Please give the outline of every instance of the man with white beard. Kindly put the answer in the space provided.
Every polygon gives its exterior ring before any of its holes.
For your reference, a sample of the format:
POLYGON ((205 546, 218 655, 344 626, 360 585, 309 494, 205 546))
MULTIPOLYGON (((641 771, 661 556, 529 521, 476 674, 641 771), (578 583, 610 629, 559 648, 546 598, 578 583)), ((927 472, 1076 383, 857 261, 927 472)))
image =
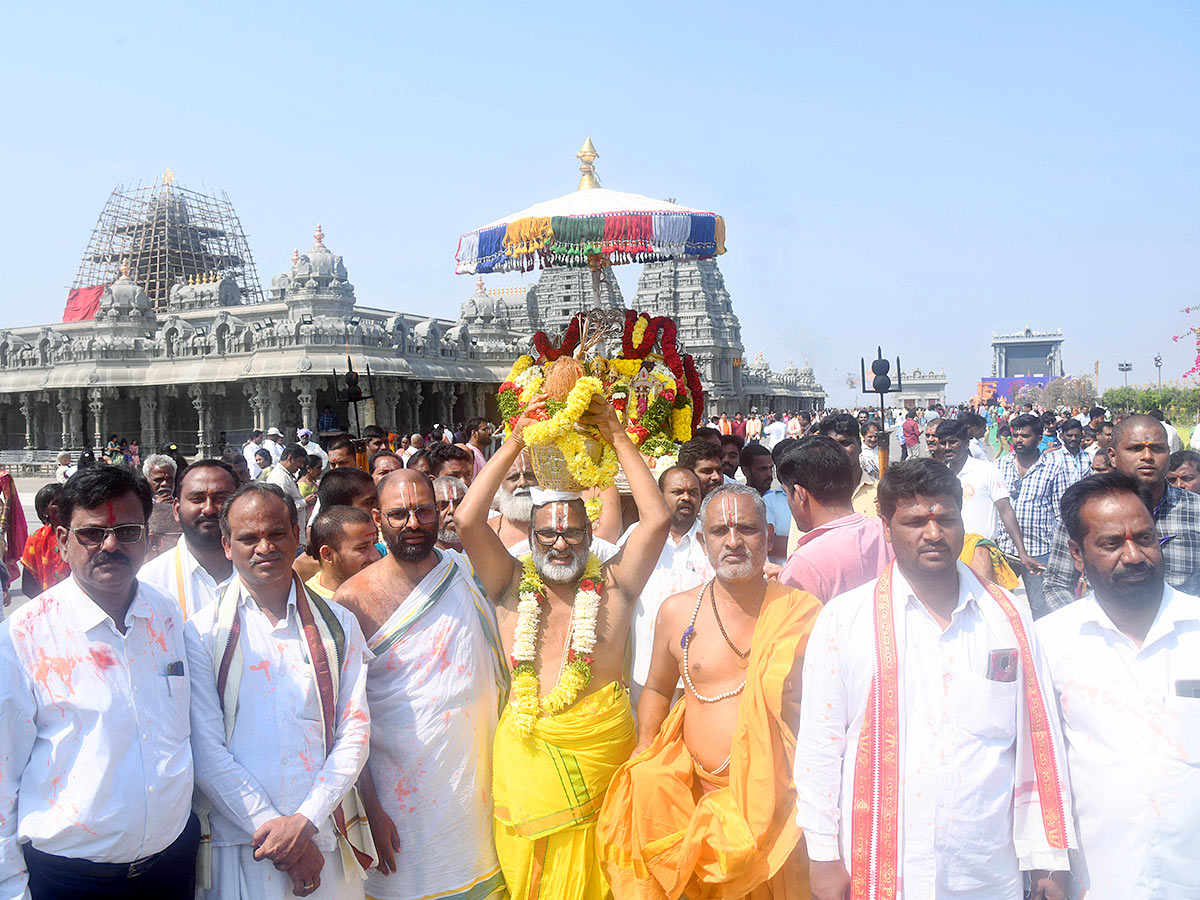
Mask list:
MULTIPOLYGON (((500 515, 489 518, 488 524, 499 536, 512 556, 518 557, 531 552, 529 541, 529 526, 533 505, 531 489, 540 487, 528 451, 523 449, 503 480, 496 496, 500 515)), ((619 536, 621 528, 619 498, 614 487, 608 491, 609 497, 604 501, 608 515, 601 513, 601 519, 593 524, 591 549, 603 563, 616 556, 621 546, 599 535, 606 534, 615 539, 619 536)))
POLYGON ((433 484, 439 524, 436 547, 440 549, 461 551, 462 549, 454 519, 459 504, 466 494, 468 487, 462 479, 451 476, 441 476, 433 480, 433 484))

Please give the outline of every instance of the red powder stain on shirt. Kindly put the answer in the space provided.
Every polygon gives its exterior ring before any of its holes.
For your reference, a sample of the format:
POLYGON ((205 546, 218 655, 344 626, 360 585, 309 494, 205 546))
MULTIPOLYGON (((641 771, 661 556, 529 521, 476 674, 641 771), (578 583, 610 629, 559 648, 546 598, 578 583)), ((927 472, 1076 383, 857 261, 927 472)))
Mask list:
POLYGON ((74 667, 78 664, 78 659, 73 657, 47 657, 43 649, 38 647, 36 662, 33 672, 33 680, 49 693, 50 691, 48 680, 51 675, 57 676, 65 687, 68 693, 73 692, 72 677, 74 667))
POLYGON ((153 627, 152 620, 147 620, 146 624, 146 628, 151 640, 157 643, 164 654, 167 652, 166 644, 164 635, 153 627))
POLYGON ((269 683, 271 679, 270 674, 270 666, 269 661, 265 659, 258 664, 248 666, 249 670, 254 671, 261 671, 269 683))
POLYGON ((92 647, 89 651, 89 657, 98 670, 104 671, 117 665, 118 661, 112 651, 106 647, 92 647))
POLYGON ((58 775, 52 779, 50 787, 51 787, 49 800, 53 804, 56 800, 58 795, 62 788, 63 775, 58 775))
POLYGON ((306 772, 312 773, 312 760, 306 753, 300 753, 298 757, 306 772))

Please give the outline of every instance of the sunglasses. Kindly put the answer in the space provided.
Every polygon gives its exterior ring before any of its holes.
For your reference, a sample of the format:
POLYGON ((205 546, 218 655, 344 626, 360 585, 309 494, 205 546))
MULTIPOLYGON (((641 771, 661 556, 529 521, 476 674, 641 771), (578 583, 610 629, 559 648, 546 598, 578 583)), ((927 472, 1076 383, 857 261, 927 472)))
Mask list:
POLYGON ((86 526, 69 529, 83 547, 95 547, 103 543, 109 534, 113 535, 119 543, 132 544, 142 540, 146 529, 144 524, 125 524, 112 527, 86 526))

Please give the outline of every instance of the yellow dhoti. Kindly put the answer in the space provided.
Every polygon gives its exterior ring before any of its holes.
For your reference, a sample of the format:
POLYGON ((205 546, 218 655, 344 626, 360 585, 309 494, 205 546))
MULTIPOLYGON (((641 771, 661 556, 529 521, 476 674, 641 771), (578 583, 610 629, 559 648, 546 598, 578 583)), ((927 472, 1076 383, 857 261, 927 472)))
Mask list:
POLYGON ((822 604, 812 595, 770 582, 757 622, 726 776, 718 776, 699 770, 683 740, 683 722, 690 696, 674 705, 652 746, 622 767, 613 778, 598 824, 597 843, 603 867, 618 900, 733 900, 737 898, 796 900, 809 897, 807 862, 795 816, 796 793, 792 777, 796 737, 783 718, 784 684, 794 670, 799 679, 805 645, 822 604))
POLYGON ((612 896, 600 867, 595 844, 596 821, 614 771, 627 760, 636 743, 633 716, 626 690, 615 682, 587 696, 560 715, 540 718, 533 733, 526 738, 516 734, 507 708, 498 725, 493 752, 494 828, 497 854, 512 900, 598 900, 612 896))

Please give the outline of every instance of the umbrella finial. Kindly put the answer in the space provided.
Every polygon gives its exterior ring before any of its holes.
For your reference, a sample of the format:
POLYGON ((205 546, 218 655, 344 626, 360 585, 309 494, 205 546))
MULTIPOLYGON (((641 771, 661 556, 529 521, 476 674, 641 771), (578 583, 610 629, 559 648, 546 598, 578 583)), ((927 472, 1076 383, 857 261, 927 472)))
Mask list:
POLYGON ((600 187, 600 182, 595 173, 593 164, 599 155, 588 137, 576 156, 581 162, 580 168, 581 176, 577 190, 582 190, 600 187))

